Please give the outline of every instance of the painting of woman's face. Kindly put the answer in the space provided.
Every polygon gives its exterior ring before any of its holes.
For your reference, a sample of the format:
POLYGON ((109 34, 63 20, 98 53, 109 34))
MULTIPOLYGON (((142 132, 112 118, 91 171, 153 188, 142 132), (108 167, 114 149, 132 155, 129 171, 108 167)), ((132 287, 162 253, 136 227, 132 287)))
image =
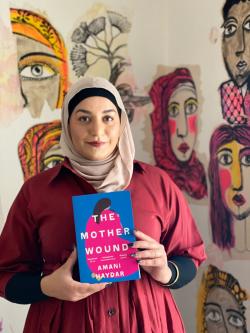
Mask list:
POLYGON ((23 106, 28 108, 31 114, 31 116, 35 118, 40 116, 45 100, 47 101, 51 109, 55 109, 57 106, 58 96, 60 92, 60 69, 63 61, 56 56, 52 49, 41 43, 21 35, 17 35, 17 44, 18 66, 21 87, 21 91, 23 99, 23 106))
POLYGON ((41 162, 41 170, 39 171, 44 171, 55 166, 63 161, 64 158, 62 149, 61 148, 59 144, 59 143, 54 145, 45 153, 41 162))
POLYGON ((195 89, 191 86, 182 84, 178 86, 171 96, 169 101, 167 110, 168 114, 168 127, 170 135, 170 141, 172 150, 177 159, 182 162, 185 162, 189 160, 193 151, 196 139, 197 133, 197 116, 198 104, 195 89))
POLYGON ((250 146, 245 146, 234 140, 229 143, 221 146, 217 152, 218 167, 221 193, 224 205, 233 215, 236 219, 240 220, 246 218, 250 213, 250 146))
POLYGON ((245 318, 243 314, 239 304, 236 299, 230 292, 223 288, 219 287, 213 287, 208 293, 205 305, 205 322, 206 328, 208 333, 246 333, 246 325, 245 318))
POLYGON ((232 6, 224 23, 224 32, 222 44, 223 54, 224 59, 229 75, 232 77, 239 87, 245 84, 249 78, 250 74, 250 1, 240 1, 239 3, 232 6))

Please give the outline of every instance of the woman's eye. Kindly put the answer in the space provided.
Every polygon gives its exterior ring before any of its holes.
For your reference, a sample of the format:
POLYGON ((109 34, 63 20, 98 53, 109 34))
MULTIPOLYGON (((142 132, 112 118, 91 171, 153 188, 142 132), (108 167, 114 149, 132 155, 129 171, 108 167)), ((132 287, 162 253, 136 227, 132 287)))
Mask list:
POLYGON ((232 164, 232 162, 233 160, 231 155, 227 153, 224 153, 220 155, 219 158, 219 164, 223 165, 224 166, 232 164))
POLYGON ((89 123, 90 121, 90 117, 86 116, 80 116, 78 119, 79 121, 85 123, 89 123))
POLYGON ((177 115, 179 114, 179 109, 178 104, 170 104, 169 108, 168 109, 169 116, 174 118, 178 116, 177 115))
POLYGON ((244 30, 249 31, 250 31, 250 20, 246 22, 245 22, 244 26, 244 30))
POLYGON ((248 167, 250 166, 250 154, 246 155, 243 155, 241 158, 241 164, 248 167))
POLYGON ((244 322, 242 318, 236 315, 230 315, 228 319, 229 324, 235 327, 240 328, 244 326, 244 322))
POLYGON ((221 315, 218 311, 214 310, 210 310, 206 315, 206 319, 207 321, 211 321, 216 323, 220 322, 222 318, 221 319, 221 315))
POLYGON ((106 116, 102 119, 106 122, 110 122, 114 119, 110 116, 106 116))
POLYGON ((26 66, 20 71, 20 75, 22 79, 37 80, 41 80, 45 79, 50 78, 56 75, 57 73, 56 71, 46 64, 41 64, 37 63, 35 64, 26 66))
POLYGON ((185 111, 186 115, 190 115, 196 112, 197 110, 197 103, 193 102, 188 102, 185 107, 185 111))
POLYGON ((226 25, 224 28, 224 35, 225 37, 229 37, 233 35, 237 29, 237 26, 236 25, 231 23, 231 24, 226 25))

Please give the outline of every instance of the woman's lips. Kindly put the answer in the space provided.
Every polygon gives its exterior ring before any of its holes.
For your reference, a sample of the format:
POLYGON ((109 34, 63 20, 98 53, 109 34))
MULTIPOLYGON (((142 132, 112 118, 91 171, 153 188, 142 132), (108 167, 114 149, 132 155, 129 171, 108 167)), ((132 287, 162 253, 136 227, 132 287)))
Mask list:
POLYGON ((185 154, 190 148, 188 144, 186 143, 181 143, 183 144, 179 145, 178 150, 183 153, 185 154))
POLYGON ((92 142, 87 142, 88 144, 94 147, 97 147, 98 148, 104 145, 105 143, 106 142, 98 141, 90 141, 92 142))
POLYGON ((243 195, 239 194, 236 194, 235 196, 234 194, 233 201, 236 206, 240 206, 244 205, 244 204, 246 201, 243 195))

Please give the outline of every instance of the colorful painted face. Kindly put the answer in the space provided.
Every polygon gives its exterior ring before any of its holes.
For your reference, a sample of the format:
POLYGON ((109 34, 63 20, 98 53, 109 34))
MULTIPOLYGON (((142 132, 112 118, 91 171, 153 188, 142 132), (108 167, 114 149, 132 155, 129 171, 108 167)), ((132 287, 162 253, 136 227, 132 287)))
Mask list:
POLYGON ((219 172, 220 186, 223 202, 225 206, 233 215, 236 219, 240 220, 246 218, 250 213, 250 147, 243 146, 235 140, 231 142, 220 147, 217 153, 219 172))
POLYGON ((206 300, 205 309, 205 320, 206 328, 208 333, 245 333, 246 331, 246 324, 244 314, 243 314, 239 304, 233 295, 226 290, 220 287, 213 287, 209 292, 206 300))
POLYGON ((24 101, 24 107, 28 107, 33 118, 39 117, 40 115, 45 101, 47 101, 52 110, 53 109, 57 108, 58 96, 60 89, 60 69, 62 65, 62 61, 56 57, 52 49, 34 40, 21 36, 17 36, 17 43, 18 65, 21 87, 22 96, 24 101))
POLYGON ((96 96, 89 97, 80 102, 75 108, 70 118, 69 129, 73 146, 80 155, 89 160, 95 160, 93 161, 103 160, 112 154, 118 144, 120 133, 120 120, 119 115, 115 106, 110 100, 104 97, 96 96))
POLYGON ((168 123, 170 135, 170 140, 172 149, 174 154, 179 161, 184 161, 184 162, 189 160, 193 151, 196 139, 197 131, 197 112, 198 106, 196 93, 194 87, 190 85, 183 84, 177 87, 170 98, 168 106, 168 123))
POLYGON ((43 157, 42 161, 41 170, 42 171, 44 171, 55 166, 61 162, 62 162, 64 158, 62 150, 59 144, 56 144, 49 149, 43 157))
POLYGON ((250 74, 250 1, 243 2, 241 1, 237 4, 233 5, 229 11, 228 16, 224 23, 224 30, 222 46, 223 51, 223 55, 226 66, 230 76, 235 80, 238 86, 244 85, 248 79, 250 74))

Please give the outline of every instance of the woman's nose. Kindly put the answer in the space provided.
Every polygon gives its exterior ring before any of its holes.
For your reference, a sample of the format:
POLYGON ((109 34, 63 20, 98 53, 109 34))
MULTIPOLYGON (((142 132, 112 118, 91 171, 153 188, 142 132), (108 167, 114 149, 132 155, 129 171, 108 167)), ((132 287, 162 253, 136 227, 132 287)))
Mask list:
POLYGON ((98 119, 93 119, 91 123, 90 129, 91 133, 91 135, 95 136, 99 136, 98 137, 102 135, 104 131, 104 125, 102 121, 98 119))

